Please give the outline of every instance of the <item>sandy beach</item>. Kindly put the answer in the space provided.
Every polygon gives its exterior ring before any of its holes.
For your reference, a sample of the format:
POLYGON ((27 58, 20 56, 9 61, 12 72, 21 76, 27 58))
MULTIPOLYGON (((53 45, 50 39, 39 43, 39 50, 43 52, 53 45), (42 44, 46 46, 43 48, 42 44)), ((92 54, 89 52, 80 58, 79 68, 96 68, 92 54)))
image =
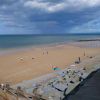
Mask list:
POLYGON ((53 66, 57 66, 62 69, 66 68, 66 66, 67 66, 74 63, 74 62, 79 59, 77 58, 80 57, 82 61, 82 59, 88 59, 87 56, 95 56, 100 54, 100 48, 91 48, 83 47, 83 48, 76 45, 69 45, 63 44, 65 45, 61 45, 49 46, 50 47, 45 46, 41 47, 33 48, 32 47, 25 50, 19 50, 15 52, 5 54, 0 56, 0 82, 12 82, 10 83, 15 84, 25 80, 29 80, 46 74, 51 73, 53 72, 52 67, 53 66), (84 57, 84 53, 85 51, 85 55, 84 57))
POLYGON ((27 99, 31 100, 33 97, 33 100, 37 100, 41 98, 45 99, 46 100, 62 100, 65 98, 78 86, 93 72, 97 71, 100 67, 100 45, 99 47, 100 42, 93 42, 88 42, 84 41, 86 42, 76 42, 64 44, 44 46, 31 47, 20 49, 13 49, 5 51, 1 51, 0 54, 0 68, 3 70, 0 70, 0 82, 3 83, 0 88, 0 92, 1 96, 0 100, 3 98, 10 98, 12 100, 16 100, 17 97, 22 100, 26 100, 27 99), (54 72, 54 68, 61 69, 59 70, 55 70, 54 72), (4 85, 4 88, 6 92, 4 92, 3 87, 4 85), (19 96, 16 97, 16 92, 19 96), (8 81, 8 86, 7 84, 8 81), (6 97, 5 96, 6 93, 6 97))
POLYGON ((28 80, 34 78, 53 72, 52 67, 53 66, 57 66, 62 69, 63 69, 68 65, 74 63, 80 56, 81 60, 86 58, 87 60, 87 56, 94 56, 100 54, 100 48, 85 48, 79 47, 75 45, 74 46, 63 44, 65 45, 61 45, 49 46, 48 48, 48 46, 28 48, 27 50, 18 50, 18 52, 7 53, 6 55, 1 55, 0 58, 0 82, 9 82, 14 83, 12 84, 18 83, 24 80, 28 80), (84 57, 84 53, 85 51, 85 55, 84 57))

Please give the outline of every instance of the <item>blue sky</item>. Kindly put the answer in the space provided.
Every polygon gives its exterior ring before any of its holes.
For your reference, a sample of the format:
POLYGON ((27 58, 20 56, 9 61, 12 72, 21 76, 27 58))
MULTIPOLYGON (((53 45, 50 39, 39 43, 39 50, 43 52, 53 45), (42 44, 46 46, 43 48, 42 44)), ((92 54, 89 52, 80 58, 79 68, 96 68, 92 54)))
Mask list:
POLYGON ((100 0, 0 0, 0 34, 57 34, 55 33, 60 34, 67 33, 65 34, 76 33, 85 33, 100 32, 100 0))

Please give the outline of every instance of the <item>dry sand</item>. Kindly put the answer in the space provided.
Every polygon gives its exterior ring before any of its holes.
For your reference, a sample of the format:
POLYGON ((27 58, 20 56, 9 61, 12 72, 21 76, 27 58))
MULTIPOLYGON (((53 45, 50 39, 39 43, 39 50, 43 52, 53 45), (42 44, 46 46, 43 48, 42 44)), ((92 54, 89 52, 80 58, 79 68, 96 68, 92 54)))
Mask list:
POLYGON ((59 45, 51 46, 47 47, 47 46, 33 48, 31 47, 25 50, 19 50, 15 52, 5 54, 0 56, 0 82, 9 82, 14 83, 12 84, 18 83, 24 80, 29 80, 39 76, 53 72, 51 65, 52 66, 57 66, 62 69, 64 69, 66 66, 71 64, 75 62, 78 58, 79 56, 82 60, 83 59, 87 58, 87 56, 93 56, 100 55, 100 48, 85 48, 74 46, 63 44, 65 45, 59 45), (86 56, 84 56, 84 51, 85 53, 86 56))

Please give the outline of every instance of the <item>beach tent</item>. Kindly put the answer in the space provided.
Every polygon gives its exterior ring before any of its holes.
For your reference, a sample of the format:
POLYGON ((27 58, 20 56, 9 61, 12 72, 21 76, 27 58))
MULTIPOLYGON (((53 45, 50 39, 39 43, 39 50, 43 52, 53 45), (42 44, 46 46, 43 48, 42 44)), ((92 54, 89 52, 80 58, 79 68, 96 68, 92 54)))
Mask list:
POLYGON ((53 69, 55 71, 59 71, 61 69, 58 67, 54 66, 53 69))
POLYGON ((59 76, 62 77, 66 74, 60 69, 60 68, 56 66, 52 66, 53 71, 55 71, 55 72, 58 76, 59 78, 59 76))

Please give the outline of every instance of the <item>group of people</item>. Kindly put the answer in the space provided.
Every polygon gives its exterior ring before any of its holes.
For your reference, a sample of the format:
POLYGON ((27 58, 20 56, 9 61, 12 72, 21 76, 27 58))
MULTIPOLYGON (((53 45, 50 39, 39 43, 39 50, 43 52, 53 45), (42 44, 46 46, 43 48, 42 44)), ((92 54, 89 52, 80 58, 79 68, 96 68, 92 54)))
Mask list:
POLYGON ((47 54, 48 54, 48 51, 46 51, 42 53, 44 54, 42 55, 47 54))

